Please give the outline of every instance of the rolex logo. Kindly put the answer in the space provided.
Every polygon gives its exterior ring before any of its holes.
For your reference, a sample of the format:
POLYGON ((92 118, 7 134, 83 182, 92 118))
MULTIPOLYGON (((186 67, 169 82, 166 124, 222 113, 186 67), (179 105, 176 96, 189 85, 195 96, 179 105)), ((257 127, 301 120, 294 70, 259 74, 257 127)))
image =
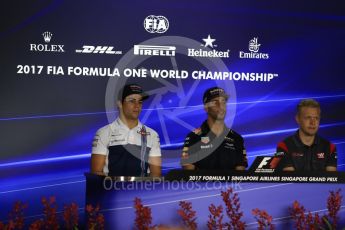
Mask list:
POLYGON ((42 33, 42 35, 46 44, 41 44, 31 43, 30 46, 30 51, 47 52, 59 52, 64 53, 64 45, 48 44, 46 43, 50 43, 51 39, 53 35, 51 32, 45 31, 47 32, 42 33))
POLYGON ((47 31, 42 34, 45 42, 48 43, 49 43, 53 35, 53 34, 47 31))

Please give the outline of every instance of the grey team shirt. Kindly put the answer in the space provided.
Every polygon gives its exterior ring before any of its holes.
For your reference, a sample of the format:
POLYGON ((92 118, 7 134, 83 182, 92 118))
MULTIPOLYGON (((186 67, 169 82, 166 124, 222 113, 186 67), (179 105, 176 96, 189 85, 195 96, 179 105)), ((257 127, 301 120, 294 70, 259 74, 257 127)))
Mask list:
MULTIPOLYGON (((103 171, 105 174, 109 173, 108 164, 108 156, 109 152, 108 147, 113 146, 120 145, 124 146, 128 145, 132 145, 141 146, 142 126, 143 126, 139 121, 137 126, 131 129, 129 129, 118 117, 114 122, 101 128, 97 131, 92 144, 92 154, 98 154, 106 156, 105 167, 104 165, 103 171)), ((156 157, 161 156, 161 152, 159 138, 157 132, 150 128, 145 126, 146 130, 147 142, 147 148, 150 149, 149 153, 149 157, 156 157)))

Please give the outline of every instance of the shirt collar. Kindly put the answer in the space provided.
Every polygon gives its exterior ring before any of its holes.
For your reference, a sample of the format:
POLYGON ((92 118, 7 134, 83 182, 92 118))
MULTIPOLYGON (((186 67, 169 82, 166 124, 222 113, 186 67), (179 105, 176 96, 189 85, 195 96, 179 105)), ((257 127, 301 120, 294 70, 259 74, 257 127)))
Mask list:
MULTIPOLYGON (((212 132, 212 135, 216 135, 210 130, 210 128, 208 124, 206 119, 202 124, 201 126, 201 130, 203 135, 210 135, 212 132)), ((225 137, 230 131, 230 129, 225 125, 224 124, 224 129, 222 135, 224 134, 225 137)))
MULTIPOLYGON (((125 124, 123 122, 120 118, 119 116, 114 122, 116 124, 122 128, 127 129, 125 130, 130 130, 129 127, 125 124)), ((142 127, 142 125, 140 121, 138 119, 138 123, 137 126, 136 126, 133 128, 131 129, 139 129, 137 128, 141 129, 142 127)))
MULTIPOLYGON (((295 143, 299 146, 306 146, 301 140, 299 136, 299 128, 295 133, 294 135, 295 143)), ((319 142, 319 137, 316 133, 313 144, 312 143, 312 147, 313 145, 317 145, 319 142)))
POLYGON ((206 134, 210 132, 210 130, 209 126, 207 122, 207 120, 206 120, 202 123, 201 128, 202 134, 206 134))

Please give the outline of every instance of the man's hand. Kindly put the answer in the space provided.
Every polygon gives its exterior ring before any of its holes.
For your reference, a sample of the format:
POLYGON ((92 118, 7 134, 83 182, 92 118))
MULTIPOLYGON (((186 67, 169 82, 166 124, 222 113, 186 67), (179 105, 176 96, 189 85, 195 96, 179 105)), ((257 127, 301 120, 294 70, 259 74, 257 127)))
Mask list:
POLYGON ((245 166, 237 166, 236 165, 235 170, 244 171, 246 169, 245 166))
POLYGON ((337 171, 337 167, 333 166, 326 166, 326 171, 328 171, 332 172, 337 171))
POLYGON ((295 171, 295 168, 291 166, 283 168, 283 171, 295 171))

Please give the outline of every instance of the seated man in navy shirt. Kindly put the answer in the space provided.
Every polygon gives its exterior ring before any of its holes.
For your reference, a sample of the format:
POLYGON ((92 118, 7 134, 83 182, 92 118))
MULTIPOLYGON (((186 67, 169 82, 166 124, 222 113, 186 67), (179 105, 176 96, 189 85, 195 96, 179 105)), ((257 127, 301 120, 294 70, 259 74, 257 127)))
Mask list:
POLYGON ((278 144, 277 148, 277 152, 285 152, 282 159, 283 171, 337 171, 337 154, 335 145, 329 141, 321 137, 317 133, 319 128, 321 111, 319 103, 312 99, 305 99, 300 102, 297 107, 297 113, 295 117, 297 123, 299 127, 295 134, 287 138, 278 144))
POLYGON ((144 93, 141 87, 135 84, 130 84, 125 86, 119 93, 118 98, 117 105, 119 109, 119 116, 115 121, 110 124, 105 126, 98 130, 94 138, 92 146, 91 167, 91 172, 95 174, 115 176, 151 176, 156 177, 161 176, 161 153, 158 133, 141 123, 138 119, 141 112, 143 100, 147 99, 148 95, 144 93))
POLYGON ((204 94, 203 98, 204 108, 207 114, 207 120, 202 123, 201 127, 188 134, 185 140, 182 152, 182 157, 181 162, 183 169, 192 170, 196 169, 201 170, 244 170, 248 166, 247 162, 246 151, 244 145, 244 141, 240 134, 229 128, 225 125, 224 121, 226 113, 226 105, 228 97, 223 88, 214 87, 207 90, 204 94))

